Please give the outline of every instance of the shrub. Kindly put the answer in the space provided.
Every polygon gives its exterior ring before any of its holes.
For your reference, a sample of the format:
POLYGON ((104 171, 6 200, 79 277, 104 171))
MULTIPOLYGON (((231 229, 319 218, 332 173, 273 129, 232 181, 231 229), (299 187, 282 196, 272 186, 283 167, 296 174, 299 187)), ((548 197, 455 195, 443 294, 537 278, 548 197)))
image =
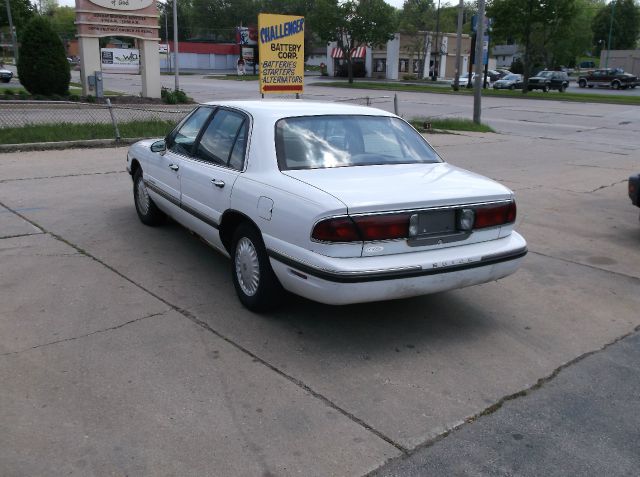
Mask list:
POLYGON ((403 76, 403 80, 416 80, 417 78, 418 77, 414 74, 406 74, 404 75, 403 76))
POLYGON ((174 91, 168 91, 164 98, 164 102, 168 104, 176 104, 177 102, 177 98, 174 91))
POLYGON ((186 103, 188 102, 188 98, 186 94, 183 90, 177 90, 173 92, 175 93, 174 94, 178 103, 186 103))
POLYGON ((10 88, 6 88, 4 91, 4 94, 8 96, 12 96, 16 93, 15 92, 14 90, 10 88))
POLYGON ((70 101, 78 102, 80 99, 80 97, 79 96, 74 94, 75 95, 70 95, 69 98, 70 101))
POLYGON ((95 103, 95 97, 91 95, 87 95, 86 98, 86 102, 89 103, 95 103))
POLYGON ((28 94, 26 92, 22 91, 20 91, 18 95, 18 96, 20 100, 24 100, 28 99, 28 94))
POLYGON ((48 19, 40 16, 34 16, 24 28, 21 36, 22 42, 18 67, 18 75, 23 86, 33 95, 50 95, 54 94, 67 95, 70 81, 70 69, 63 44, 53 29, 48 19))

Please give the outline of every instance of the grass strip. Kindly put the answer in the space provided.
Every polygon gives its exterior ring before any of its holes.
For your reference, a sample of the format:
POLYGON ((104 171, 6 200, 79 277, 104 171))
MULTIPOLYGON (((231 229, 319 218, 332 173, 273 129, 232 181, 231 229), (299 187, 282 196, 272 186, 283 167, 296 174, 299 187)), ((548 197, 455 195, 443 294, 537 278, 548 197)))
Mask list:
MULTIPOLYGON (((0 128, 0 144, 18 144, 38 142, 50 142, 97 139, 115 139, 115 135, 113 125, 106 123, 80 124, 67 123, 55 123, 51 124, 30 124, 20 127, 0 128)), ((176 121, 156 120, 136 121, 118 123, 121 137, 127 138, 150 137, 164 137, 175 125, 176 121)))
POLYGON ((236 75, 231 74, 227 75, 208 75, 203 78, 210 79, 220 80, 243 81, 256 81, 259 79, 259 75, 254 75, 250 74, 244 75, 236 75))
MULTIPOLYGON (((619 91, 620 95, 609 95, 586 93, 572 93, 568 92, 560 93, 556 91, 545 93, 538 91, 531 91, 524 95, 521 91, 499 90, 488 89, 482 89, 482 95, 486 97, 511 97, 523 99, 600 103, 632 105, 640 105, 640 96, 624 96, 625 91, 619 91)), ((353 89, 365 89, 391 91, 431 93, 449 95, 473 95, 473 89, 462 88, 457 92, 450 88, 416 84, 373 82, 360 81, 352 83, 336 81, 337 82, 321 82, 315 83, 311 86, 323 86, 353 89)))
POLYGON ((439 118, 419 117, 408 120, 418 131, 427 132, 431 129, 454 131, 481 132, 485 133, 489 132, 494 133, 496 132, 489 126, 485 124, 477 124, 471 120, 459 118, 439 118))

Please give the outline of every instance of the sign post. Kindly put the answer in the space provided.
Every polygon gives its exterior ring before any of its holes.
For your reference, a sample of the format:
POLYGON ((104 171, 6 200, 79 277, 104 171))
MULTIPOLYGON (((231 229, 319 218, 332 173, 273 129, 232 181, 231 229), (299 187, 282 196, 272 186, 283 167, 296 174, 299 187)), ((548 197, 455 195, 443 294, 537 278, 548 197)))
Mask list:
POLYGON ((142 95, 148 97, 160 97, 160 87, 158 39, 159 30, 158 21, 159 16, 155 0, 76 0, 76 22, 80 47, 81 77, 84 96, 92 92, 89 83, 88 76, 94 72, 101 70, 101 58, 99 44, 99 38, 113 36, 125 36, 138 39, 141 64, 142 86, 142 95))
POLYGON ((258 18, 258 25, 259 33, 258 37, 260 65, 259 69, 260 89, 261 94, 294 93, 298 95, 303 92, 304 86, 304 17, 284 15, 266 14, 260 14, 258 18))

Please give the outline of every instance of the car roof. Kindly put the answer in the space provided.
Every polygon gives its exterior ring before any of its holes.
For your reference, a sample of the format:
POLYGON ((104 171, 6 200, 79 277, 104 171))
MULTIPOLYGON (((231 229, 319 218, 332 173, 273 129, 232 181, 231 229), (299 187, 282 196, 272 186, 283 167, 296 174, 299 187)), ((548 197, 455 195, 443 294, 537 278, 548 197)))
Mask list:
POLYGON ((322 102, 298 100, 293 99, 289 100, 277 100, 266 99, 262 100, 228 101, 214 101, 203 104, 228 107, 242 110, 248 113, 256 119, 268 119, 272 121, 276 121, 280 119, 290 117, 324 115, 363 115, 386 116, 394 116, 393 114, 380 109, 344 103, 322 102))

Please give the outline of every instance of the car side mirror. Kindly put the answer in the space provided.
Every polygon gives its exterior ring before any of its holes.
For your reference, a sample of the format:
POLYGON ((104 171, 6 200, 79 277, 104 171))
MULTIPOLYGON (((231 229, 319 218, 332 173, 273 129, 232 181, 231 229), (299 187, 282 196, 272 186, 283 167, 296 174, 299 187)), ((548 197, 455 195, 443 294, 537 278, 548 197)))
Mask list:
POLYGON ((158 153, 162 153, 166 152, 166 148, 167 149, 165 140, 164 139, 155 142, 151 144, 150 149, 153 152, 158 153))

